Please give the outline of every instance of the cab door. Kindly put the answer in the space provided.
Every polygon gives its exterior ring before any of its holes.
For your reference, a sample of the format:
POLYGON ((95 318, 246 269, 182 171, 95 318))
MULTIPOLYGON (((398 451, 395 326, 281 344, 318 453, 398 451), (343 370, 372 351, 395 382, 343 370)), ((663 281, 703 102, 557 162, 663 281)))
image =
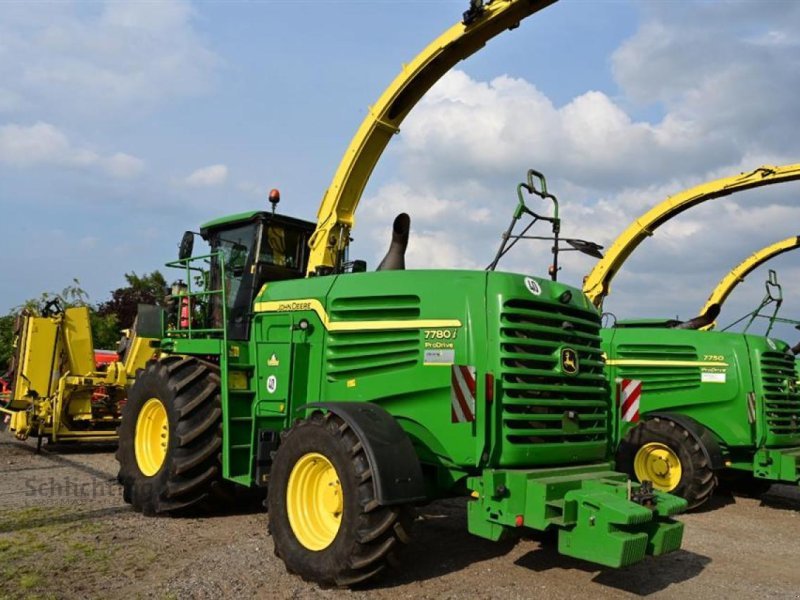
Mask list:
POLYGON ((292 346, 293 318, 291 313, 270 313, 264 315, 260 321, 257 334, 256 351, 256 370, 259 399, 256 412, 258 416, 285 416, 291 392, 292 360, 292 346))

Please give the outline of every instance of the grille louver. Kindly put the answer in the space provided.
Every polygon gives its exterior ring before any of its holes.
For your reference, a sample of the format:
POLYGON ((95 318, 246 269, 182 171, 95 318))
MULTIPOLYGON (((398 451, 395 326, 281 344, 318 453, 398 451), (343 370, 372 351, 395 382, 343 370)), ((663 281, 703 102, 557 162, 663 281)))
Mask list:
MULTIPOLYGON (((384 374, 396 370, 415 366, 419 360, 419 346, 420 334, 418 329, 411 330, 334 332, 328 334, 327 363, 327 377, 330 382, 370 375, 384 374)), ((419 297, 412 295, 388 295, 382 296, 336 298, 331 305, 331 321, 388 321, 418 318, 420 314, 419 297)))
POLYGON ((788 438, 800 438, 800 393, 798 393, 794 357, 781 352, 767 352, 761 354, 761 369, 767 429, 773 437, 770 443, 777 444, 792 441, 788 438))
MULTIPOLYGON (((649 366, 643 365, 631 366, 619 366, 619 373, 621 377, 645 381, 649 392, 689 390, 699 387, 701 383, 700 367, 684 366, 649 366)), ((684 361, 689 362, 698 362, 698 357, 695 347, 686 345, 654 344, 620 344, 617 349, 617 357, 622 360, 684 361)))
POLYGON ((500 325, 500 353, 503 396, 502 405, 503 432, 507 442, 513 445, 531 445, 544 451, 546 447, 605 447, 608 436, 608 411, 609 393, 603 370, 599 333, 600 321, 596 314, 569 306, 561 306, 528 300, 515 299, 504 303, 500 325), (574 376, 561 371, 561 352, 565 347, 577 352, 579 369, 574 376))

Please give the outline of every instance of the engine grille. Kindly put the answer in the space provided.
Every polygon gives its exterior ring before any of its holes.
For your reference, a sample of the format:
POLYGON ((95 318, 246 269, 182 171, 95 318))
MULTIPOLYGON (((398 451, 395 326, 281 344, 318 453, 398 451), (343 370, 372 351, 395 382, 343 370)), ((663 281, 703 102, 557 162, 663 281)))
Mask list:
POLYGON ((402 331, 380 332, 345 332, 329 334, 327 356, 327 378, 330 382, 372 375, 386 374, 397 370, 415 366, 419 361, 419 329, 402 331))
MULTIPOLYGON (((327 381, 332 382, 370 375, 381 375, 415 366, 419 361, 419 329, 395 331, 346 331, 329 334, 327 348, 327 381)), ((334 321, 399 320, 419 317, 420 311, 420 298, 415 295, 374 295, 367 297, 343 297, 335 299, 331 305, 331 316, 334 321)))
POLYGON ((790 438, 800 438, 800 394, 798 388, 794 357, 781 352, 768 352, 761 353, 761 374, 765 407, 766 422, 769 433, 774 436, 770 443, 788 442, 790 438))
POLYGON ((500 320, 500 346, 503 436, 510 445, 534 447, 538 450, 583 448, 575 456, 605 448, 608 438, 609 389, 604 375, 599 336, 600 318, 593 312, 569 306, 518 299, 504 302, 500 320), (570 375, 562 370, 562 351, 566 348, 574 350, 578 357, 578 373, 570 375))
MULTIPOLYGON (((662 364, 623 366, 618 367, 618 374, 621 378, 641 380, 645 382, 648 393, 664 392, 671 393, 696 389, 701 385, 701 376, 699 366, 678 366, 662 364)), ((618 359, 661 362, 666 361, 676 361, 695 362, 699 360, 696 350, 693 346, 668 344, 631 344, 619 344, 616 349, 618 359)))

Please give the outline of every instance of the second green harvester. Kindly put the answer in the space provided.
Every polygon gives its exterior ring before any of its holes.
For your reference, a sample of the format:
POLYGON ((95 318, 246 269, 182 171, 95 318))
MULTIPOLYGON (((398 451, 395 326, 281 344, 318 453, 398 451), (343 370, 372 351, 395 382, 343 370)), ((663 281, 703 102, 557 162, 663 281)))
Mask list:
MULTIPOLYGON (((618 389, 614 435, 619 444, 617 466, 639 480, 651 480, 656 488, 684 497, 693 508, 710 499, 721 478, 737 479, 756 492, 772 483, 797 484, 800 480, 800 400, 794 354, 789 344, 770 336, 724 331, 709 331, 730 288, 760 263, 797 246, 797 238, 793 237, 759 251, 725 277, 697 317, 684 322, 672 319, 621 320, 601 330, 608 374, 618 389)), ((740 191, 800 179, 800 164, 780 166, 764 166, 751 172, 706 183, 669 197, 636 220, 618 238, 585 280, 584 291, 598 307, 609 290, 611 279, 636 246, 670 218, 695 205, 740 191)))

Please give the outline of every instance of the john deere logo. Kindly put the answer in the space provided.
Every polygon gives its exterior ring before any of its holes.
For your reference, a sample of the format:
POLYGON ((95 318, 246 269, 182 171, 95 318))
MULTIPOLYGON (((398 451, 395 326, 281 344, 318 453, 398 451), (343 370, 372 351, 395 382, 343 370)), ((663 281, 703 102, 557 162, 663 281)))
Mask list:
POLYGON ((571 348, 563 348, 561 351, 561 368, 564 373, 571 375, 577 374, 579 369, 579 362, 577 352, 571 348))

